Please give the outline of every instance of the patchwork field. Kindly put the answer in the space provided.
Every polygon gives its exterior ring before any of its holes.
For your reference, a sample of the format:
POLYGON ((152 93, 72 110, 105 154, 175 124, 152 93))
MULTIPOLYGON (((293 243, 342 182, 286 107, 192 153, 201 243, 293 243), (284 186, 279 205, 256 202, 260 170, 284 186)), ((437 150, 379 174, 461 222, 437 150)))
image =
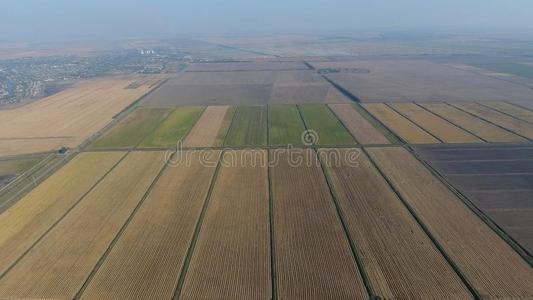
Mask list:
POLYGON ((231 123, 231 119, 233 118, 233 108, 228 106, 208 106, 202 114, 198 121, 187 136, 184 142, 184 147, 209 147, 222 144, 220 140, 224 138, 231 123))
POLYGON ((297 106, 293 105, 269 105, 268 109, 269 145, 279 146, 296 145, 302 145, 302 134, 306 130, 299 112, 297 106))
POLYGON ((507 146, 486 146, 482 147, 468 146, 439 148, 427 147, 418 147, 416 151, 448 180, 469 198, 472 202, 495 222, 516 241, 531 254, 533 250, 533 198, 533 147, 529 145, 511 145, 507 146))
POLYGON ((267 108, 264 106, 241 106, 237 108, 225 140, 224 146, 265 146, 267 142, 267 108))
POLYGON ((271 157, 276 157, 280 162, 271 168, 271 184, 273 212, 275 267, 277 273, 276 280, 277 291, 279 299, 368 299, 368 295, 348 241, 345 234, 326 181, 313 150, 301 150, 299 156, 305 162, 299 166, 293 166, 289 164, 290 151, 284 150, 271 150, 271 157))
POLYGON ((505 102, 487 102, 482 104, 496 110, 517 118, 521 120, 533 123, 533 111, 505 102))
POLYGON ((316 104, 298 105, 298 107, 307 129, 316 132, 317 135, 312 143, 319 145, 352 145, 356 143, 353 138, 343 125, 326 105, 316 104))
POLYGON ((92 149, 135 148, 167 118, 172 111, 171 109, 161 108, 139 108, 127 116, 118 123, 110 130, 106 132, 88 147, 92 149))
POLYGON ((134 77, 130 79, 110 79, 96 80, 80 83, 68 89, 54 95, 18 108, 6 110, 0 110, 0 119, 2 123, 0 130, 0 156, 52 151, 56 150, 63 146, 70 147, 76 147, 111 122, 114 116, 155 87, 151 81, 140 84, 133 88, 127 88, 140 79, 134 77))
POLYGON ((479 218, 452 192, 406 150, 402 148, 367 148, 368 152, 377 165, 414 212, 435 239, 442 247, 447 255, 453 260, 459 269, 479 295, 485 298, 533 298, 533 273, 529 264, 479 218))
POLYGON ((202 225, 186 275, 180 295, 185 299, 271 299, 272 295, 271 286, 271 269, 269 222, 269 198, 267 168, 267 154, 265 150, 251 151, 229 151, 224 153, 222 165, 218 174, 202 225))
POLYGON ((300 62, 289 62, 283 61, 275 62, 242 62, 204 63, 196 63, 189 66, 186 70, 186 72, 214 72, 218 71, 220 72, 243 71, 271 71, 294 70, 308 70, 308 67, 304 64, 300 62))
POLYGON ((82 287, 97 263, 132 212, 142 199, 144 194, 164 164, 163 153, 157 152, 146 153, 140 152, 130 154, 114 169, 90 192, 35 245, 22 258, 0 281, 0 296, 11 298, 73 298, 82 287))
POLYGON ((364 117, 356 110, 352 104, 328 104, 331 109, 355 138, 357 142, 364 145, 377 144, 389 144, 390 142, 380 130, 375 127, 364 117))
POLYGON ((151 133, 139 144, 139 148, 155 148, 174 147, 177 145, 178 141, 183 142, 184 138, 191 130, 198 120, 200 116, 205 109, 205 107, 178 107, 151 133))

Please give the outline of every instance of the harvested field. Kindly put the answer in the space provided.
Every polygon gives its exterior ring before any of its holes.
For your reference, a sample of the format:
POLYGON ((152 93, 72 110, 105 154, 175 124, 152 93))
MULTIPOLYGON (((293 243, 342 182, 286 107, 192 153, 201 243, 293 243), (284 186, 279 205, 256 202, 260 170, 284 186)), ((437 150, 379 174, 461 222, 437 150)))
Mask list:
POLYGON ((453 123, 469 131, 488 142, 524 142, 528 140, 483 120, 457 109, 444 103, 419 103, 417 104, 429 110, 452 123, 453 123))
POLYGON ((176 147, 178 141, 183 142, 186 136, 191 130, 198 120, 205 109, 205 107, 196 106, 192 107, 181 107, 177 108, 150 134, 140 143, 139 147, 144 148, 151 148, 176 147))
POLYGON ((253 151, 249 150, 229 151, 224 153, 224 159, 217 177, 209 203, 187 272, 181 293, 181 299, 271 299, 271 269, 269 222, 269 200, 266 151, 262 150, 253 151))
POLYGON ((269 145, 283 146, 292 145, 302 145, 302 134, 304 133, 305 129, 304 125, 299 113, 297 106, 293 105, 271 105, 268 107, 269 118, 269 145))
POLYGON ((338 214, 323 173, 313 150, 305 149, 294 153, 303 159, 304 163, 297 166, 290 164, 290 153, 286 150, 271 150, 271 157, 279 162, 271 167, 271 184, 273 207, 273 222, 277 295, 279 299, 368 299, 368 295, 338 214))
POLYGON ((265 146, 267 143, 267 110, 265 106, 242 106, 236 108, 235 116, 234 117, 225 141, 225 146, 265 146))
POLYGON ((79 83, 70 88, 46 98, 14 109, 0 110, 0 119, 2 123, 0 130, 0 156, 52 151, 58 149, 62 146, 76 147, 111 122, 113 117, 126 107, 150 91, 154 87, 150 85, 142 85, 134 89, 126 89, 128 85, 136 81, 139 77, 133 77, 129 79, 116 79, 94 80, 79 83))
POLYGON ((533 141, 533 124, 528 123, 514 118, 479 104, 473 103, 451 103, 453 106, 475 115, 481 118, 511 131, 529 139, 533 141))
POLYGON ((270 103, 286 104, 291 103, 347 103, 351 101, 337 91, 335 87, 311 70, 299 70, 297 71, 254 71, 232 72, 184 72, 169 80, 156 91, 148 96, 143 102, 143 106, 208 105, 262 105, 270 103))
POLYGON ((373 103, 371 104, 363 104, 361 105, 382 123, 404 140, 409 143, 416 144, 426 144, 439 143, 441 142, 404 117, 399 114, 383 103, 373 103))
POLYGON ((356 143, 350 134, 327 106, 322 104, 307 104, 298 106, 307 129, 316 132, 317 136, 313 143, 319 145, 352 145, 356 143))
POLYGON ((339 206, 345 219, 349 233, 356 246, 362 260, 362 264, 368 275, 371 287, 375 294, 383 299, 464 299, 471 298, 470 293, 457 275, 395 194, 364 153, 357 149, 326 149, 319 152, 322 161, 331 179, 339 206), (356 161, 346 159, 351 154, 359 154, 356 161))
POLYGON ((126 154, 119 152, 103 153, 86 153, 80 154, 7 210, 0 215, 0 276, 50 228, 93 186, 126 154))
POLYGON ((525 86, 454 68, 438 63, 422 60, 382 59, 366 60, 361 60, 326 62, 311 62, 313 66, 319 69, 324 68, 349 68, 367 70, 369 72, 350 73, 344 72, 328 74, 329 78, 352 93, 364 102, 407 102, 411 101, 420 102, 451 101, 497 101, 503 99, 511 101, 525 101, 533 98, 533 91, 525 86))
POLYGON ((371 144, 390 144, 390 141, 364 117, 350 104, 330 104, 329 106, 331 109, 360 144, 366 145, 371 144))
POLYGON ((189 66, 186 70, 186 72, 206 72, 210 71, 213 72, 246 71, 269 71, 292 70, 308 70, 308 67, 304 64, 300 62, 283 62, 281 61, 277 62, 273 61, 267 62, 253 62, 232 62, 212 63, 214 62, 206 63, 196 63, 189 66))
POLYGON ((171 113, 172 109, 154 108, 138 108, 105 133, 94 142, 89 148, 92 149, 102 149, 125 148, 135 148, 148 135, 155 130, 162 121, 171 113))
POLYGON ((529 264, 475 214, 452 192, 406 150, 402 148, 367 148, 368 153, 391 182, 435 239, 454 262, 469 282, 482 298, 510 299, 515 298, 533 298, 533 273, 529 264))
POLYGON ((81 288, 91 272, 110 244, 142 198, 144 194, 163 166, 164 162, 162 152, 139 152, 131 153, 114 169, 38 243, 0 280, 0 296, 10 298, 39 298, 72 299, 81 288))
POLYGON ((527 122, 533 123, 533 111, 526 109, 520 107, 506 102, 484 102, 482 104, 496 110, 512 116, 527 122))
POLYGON ((441 140, 446 143, 481 143, 482 140, 458 127, 439 117, 419 106, 413 103, 390 103, 389 106, 399 113, 441 140))
POLYGON ((83 293, 82 299, 171 299, 178 282, 179 276, 184 263, 188 248, 192 240, 195 227, 203 207, 219 155, 219 151, 214 151, 212 156, 205 162, 201 161, 200 152, 181 152, 181 156, 177 156, 179 164, 165 169, 145 201, 83 293), (184 158, 180 162, 179 157, 184 158))
MULTIPOLYGON (((196 124, 189 133, 184 142, 184 147, 210 147, 215 145, 219 136, 221 135, 221 131, 227 116, 230 112, 230 106, 208 106, 203 113, 196 124)), ((222 135, 225 137, 227 130, 228 126, 222 135)))

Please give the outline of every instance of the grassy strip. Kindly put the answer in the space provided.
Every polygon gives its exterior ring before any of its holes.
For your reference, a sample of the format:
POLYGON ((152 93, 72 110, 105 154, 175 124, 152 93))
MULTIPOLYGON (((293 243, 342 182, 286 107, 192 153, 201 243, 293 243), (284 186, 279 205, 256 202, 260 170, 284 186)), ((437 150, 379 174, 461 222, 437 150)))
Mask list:
POLYGON ((269 121, 268 125, 269 133, 269 145, 281 146, 285 145, 302 145, 301 136, 305 129, 303 122, 299 115, 298 108, 294 105, 269 105, 269 121))
POLYGON ((236 109, 234 118, 225 141, 225 146, 265 146, 267 143, 267 109, 263 106, 241 106, 236 109))

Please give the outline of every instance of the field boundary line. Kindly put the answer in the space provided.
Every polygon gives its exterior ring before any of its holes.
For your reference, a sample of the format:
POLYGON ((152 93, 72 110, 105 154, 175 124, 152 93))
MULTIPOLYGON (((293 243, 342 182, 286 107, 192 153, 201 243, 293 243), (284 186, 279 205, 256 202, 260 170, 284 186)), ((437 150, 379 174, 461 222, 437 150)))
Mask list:
POLYGON ((26 251, 17 258, 15 262, 8 267, 5 272, 0 274, 0 280, 14 268, 18 263, 21 260, 42 240, 46 237, 48 233, 52 231, 76 206, 91 192, 98 186, 100 182, 104 180, 107 176, 110 173, 128 156, 129 152, 123 155, 101 178, 97 180, 95 184, 90 187, 88 191, 83 194, 65 213, 44 232, 26 251))
POLYGON ((533 268, 533 255, 529 251, 524 248, 511 236, 479 208, 460 190, 451 183, 446 175, 442 174, 436 169, 424 160, 416 151, 410 147, 407 147, 407 150, 442 183, 454 194, 458 197, 465 206, 469 209, 503 240, 523 259, 533 268))
POLYGON ((276 258, 275 239, 274 216, 274 203, 273 199, 271 174, 272 172, 271 170, 272 166, 270 165, 271 159, 271 151, 267 149, 267 158, 268 162, 267 175, 268 182, 269 200, 269 222, 270 244, 270 249, 271 271, 271 278, 272 300, 278 299, 277 288, 277 275, 276 258))
POLYGON ((348 98, 349 99, 356 103, 361 103, 361 100, 356 96, 346 89, 329 78, 323 74, 316 72, 318 74, 325 80, 329 83, 342 94, 348 98))
POLYGON ((161 168, 131 213, 123 224, 118 232, 108 246, 105 251, 99 259, 85 280, 82 286, 75 295, 73 299, 80 299, 80 298, 94 277, 113 249, 115 245, 122 236, 124 232, 142 206, 147 198, 151 193, 154 187, 164 172, 168 167, 168 161, 173 157, 171 156, 165 160, 165 164, 161 168))
MULTIPOLYGON (((533 123, 527 120, 522 119, 516 116, 509 113, 505 112, 501 110, 487 105, 481 102, 474 102, 488 109, 496 111, 500 113, 508 116, 514 119, 519 121, 524 122, 531 124, 533 124, 533 123)), ((521 108, 520 106, 519 108, 521 108)))
POLYGON ((482 298, 478 291, 472 285, 456 264, 446 252, 440 243, 433 235, 427 226, 423 223, 414 210, 409 204, 390 180, 384 173, 367 151, 364 147, 362 150, 368 158, 371 163, 374 167, 385 180, 389 186, 409 212, 424 232, 432 242, 440 253, 455 272, 468 290, 473 295, 476 300, 481 300, 482 298))
MULTIPOLYGON (((185 135, 183 136, 182 140, 180 140, 176 141, 177 144, 179 141, 182 146, 190 134, 194 128, 198 123, 201 118, 207 109, 208 107, 208 105, 203 105, 203 109, 194 123, 189 129, 185 135)), ((196 107, 194 106, 189 106, 192 107, 196 107)), ((176 109, 177 111, 177 108, 176 109)))
MULTIPOLYGON (((456 127, 478 138, 482 141, 486 143, 490 143, 490 142, 476 134, 469 130, 468 130, 461 126, 436 113, 430 110, 416 102, 413 103, 422 109, 430 113, 456 127)), ((476 143, 471 143, 474 144, 476 143)))
POLYGON ((527 107, 517 103, 507 101, 503 101, 501 102, 507 103, 516 107, 521 108, 530 112, 533 112, 533 109, 527 107))
MULTIPOLYGON (((391 130, 378 120, 371 114, 365 109, 364 109, 360 103, 352 103, 351 105, 357 113, 358 113, 365 119, 378 131, 385 136, 386 139, 389 140, 390 144, 398 144, 401 142, 395 134, 391 130)), ((364 146, 373 145, 379 145, 377 144, 369 144, 364 146)))
POLYGON ((370 282, 369 278, 362 260, 359 254, 356 244, 353 240, 348 230, 345 219, 344 215, 341 208, 338 203, 337 195, 333 187, 333 184, 330 177, 325 168, 323 162, 320 158, 319 149, 314 149, 314 153, 320 165, 321 170, 327 185, 334 205, 336 210, 337 216, 341 224, 346 238, 350 247, 354 261, 356 265, 365 287, 370 300, 377 299, 381 299, 381 297, 375 293, 370 282))
MULTIPOLYGON (((408 117, 397 110, 388 103, 384 103, 385 105, 386 106, 390 108, 390 109, 398 114, 403 117, 411 123, 417 127, 430 135, 443 144, 446 144, 446 142, 435 135, 408 117)), ((409 102, 414 104, 417 105, 414 102, 409 102)))
POLYGON ((211 179, 208 191, 203 203, 201 212, 196 223, 193 235, 188 248, 185 259, 182 266, 179 276, 178 281, 173 293, 172 299, 179 299, 182 291, 185 280, 195 247, 199 237, 205 216, 207 212, 213 191, 215 187, 221 167, 222 162, 225 151, 221 151, 219 155, 219 159, 216 167, 211 179))
POLYGON ((222 147, 226 147, 227 145, 227 138, 234 125, 235 117, 237 114, 239 107, 240 106, 231 106, 234 107, 234 111, 231 120, 230 125, 227 130, 221 145, 222 147))
POLYGON ((451 103, 446 102, 442 102, 448 105, 464 112, 470 115, 482 120, 511 133, 523 138, 527 141, 531 142, 533 140, 526 137, 512 130, 499 125, 494 123, 491 121, 483 117, 469 112, 451 103))
POLYGON ((346 126, 344 123, 331 108, 328 104, 324 104, 327 108, 333 115, 334 117, 348 133, 353 139, 356 145, 361 145, 361 144, 357 139, 346 126))
POLYGON ((396 146, 400 145, 407 144, 407 141, 405 140, 392 129, 387 126, 380 120, 371 113, 362 105, 358 105, 365 113, 373 118, 373 120, 374 120, 384 128, 386 128, 391 135, 397 139, 398 143, 392 144, 396 146))

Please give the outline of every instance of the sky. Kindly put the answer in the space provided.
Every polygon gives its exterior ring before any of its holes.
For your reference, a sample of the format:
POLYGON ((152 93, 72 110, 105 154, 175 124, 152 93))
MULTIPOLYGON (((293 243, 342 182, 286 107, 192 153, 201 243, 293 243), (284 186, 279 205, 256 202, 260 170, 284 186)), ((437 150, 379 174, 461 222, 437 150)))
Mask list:
POLYGON ((374 30, 406 30, 431 31, 441 30, 457 32, 466 31, 494 31, 533 30, 533 0, 377 0, 226 0, 82 0, 0 0, 0 40, 18 39, 40 40, 62 38, 168 37, 186 35, 207 35, 273 33, 320 33, 374 30))

